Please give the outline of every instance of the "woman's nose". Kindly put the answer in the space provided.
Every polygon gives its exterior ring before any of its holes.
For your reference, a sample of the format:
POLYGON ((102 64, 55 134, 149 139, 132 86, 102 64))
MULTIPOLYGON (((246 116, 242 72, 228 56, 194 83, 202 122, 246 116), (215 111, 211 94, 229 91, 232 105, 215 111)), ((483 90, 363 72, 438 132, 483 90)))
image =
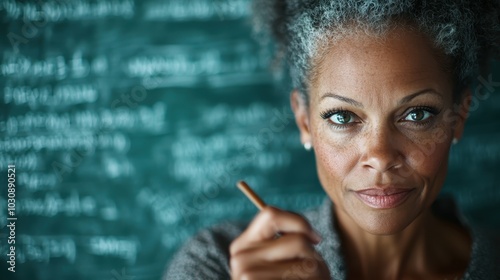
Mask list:
POLYGON ((368 133, 360 144, 360 148, 362 152, 361 162, 365 168, 373 169, 379 172, 384 172, 393 169, 401 167, 404 159, 403 155, 398 147, 400 146, 398 142, 402 140, 398 137, 397 133, 387 128, 384 129, 378 128, 370 133, 368 133))

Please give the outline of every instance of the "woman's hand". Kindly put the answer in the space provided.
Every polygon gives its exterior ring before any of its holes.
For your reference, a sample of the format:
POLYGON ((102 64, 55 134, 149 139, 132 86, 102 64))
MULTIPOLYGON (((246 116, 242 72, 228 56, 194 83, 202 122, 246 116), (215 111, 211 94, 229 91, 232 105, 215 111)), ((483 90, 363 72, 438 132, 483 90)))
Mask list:
POLYGON ((267 205, 254 219, 246 230, 236 239, 232 243, 230 247, 230 266, 232 279, 313 279, 330 279, 329 271, 322 257, 315 251, 313 244, 319 243, 321 239, 304 218, 296 214, 278 209, 267 205), (280 237, 276 239, 276 233, 281 233, 280 237))

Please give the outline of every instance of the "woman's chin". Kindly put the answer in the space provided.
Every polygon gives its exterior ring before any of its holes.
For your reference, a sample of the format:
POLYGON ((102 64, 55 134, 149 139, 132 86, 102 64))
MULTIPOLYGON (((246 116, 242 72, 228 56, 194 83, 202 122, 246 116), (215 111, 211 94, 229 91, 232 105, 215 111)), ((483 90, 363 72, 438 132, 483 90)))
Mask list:
POLYGON ((348 214, 354 223, 356 223, 358 227, 362 228, 364 231, 374 235, 393 235, 401 232, 411 224, 419 215, 418 207, 411 207, 409 205, 405 207, 399 207, 392 209, 386 209, 382 210, 378 209, 366 209, 360 210, 358 209, 348 214))
POLYGON ((375 217, 367 221, 366 219, 361 221, 357 221, 358 225, 362 228, 367 232, 374 235, 392 235, 397 234, 401 232, 409 225, 413 222, 413 219, 393 219, 389 218, 389 219, 375 217))

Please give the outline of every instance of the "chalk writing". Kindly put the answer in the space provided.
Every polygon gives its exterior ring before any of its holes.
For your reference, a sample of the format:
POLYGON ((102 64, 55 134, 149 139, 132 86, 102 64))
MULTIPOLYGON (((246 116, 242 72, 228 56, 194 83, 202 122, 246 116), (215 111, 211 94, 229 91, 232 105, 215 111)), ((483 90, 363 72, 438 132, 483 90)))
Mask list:
POLYGON ((250 10, 249 4, 249 0, 217 0, 213 1, 193 0, 188 2, 177 0, 173 0, 171 1, 162 1, 152 3, 146 6, 146 11, 144 17, 147 20, 166 20, 170 21, 201 20, 207 20, 215 18, 224 19, 237 19, 248 15, 250 10))
POLYGON ((24 196, 18 200, 18 210, 19 214, 24 216, 31 215, 50 217, 58 215, 63 215, 72 217, 75 216, 95 216, 97 211, 97 203, 94 197, 88 196, 81 197, 77 192, 71 192, 69 196, 63 197, 58 193, 49 191, 40 198, 30 197, 24 196))
POLYGON ((34 152, 29 152, 20 154, 0 153, 0 170, 6 170, 9 162, 15 162, 18 167, 24 169, 22 170, 28 171, 37 170, 42 168, 43 164, 42 165, 43 160, 41 155, 34 152))
POLYGON ((29 191, 35 191, 48 190, 56 188, 58 182, 56 174, 50 173, 43 173, 39 172, 33 173, 24 172, 18 175, 18 184, 22 186, 24 190, 29 191))
POLYGON ((6 0, 1 4, 3 9, 6 13, 7 18, 10 20, 25 19, 31 21, 38 21, 55 22, 67 20, 87 20, 100 19, 110 17, 118 17, 129 18, 134 15, 134 1, 130 0, 114 0, 100 1, 96 2, 83 0, 79 1, 66 1, 60 0, 50 1, 46 1, 38 3, 20 3, 16 1, 6 0))
POLYGON ((90 238, 88 242, 88 249, 91 254, 103 256, 112 256, 121 258, 125 260, 130 264, 135 264, 138 247, 139 244, 135 238, 123 238, 116 236, 95 236, 90 238))
POLYGON ((263 59, 252 52, 248 42, 231 42, 227 45, 218 45, 201 49, 190 46, 174 46, 160 54, 143 55, 131 58, 127 61, 126 72, 131 77, 146 77, 158 75, 167 76, 182 76, 187 75, 191 76, 202 75, 213 75, 223 73, 234 73, 263 71, 267 65, 263 59), (233 56, 236 58, 228 61, 226 57, 233 56))
POLYGON ((115 109, 102 109, 98 111, 90 110, 58 113, 52 112, 28 112, 22 115, 8 117, 6 121, 0 121, 0 132, 5 132, 8 134, 15 134, 29 131, 33 133, 45 131, 82 130, 143 130, 156 132, 164 130, 166 124, 164 119, 165 107, 163 103, 157 103, 152 108, 141 106, 134 110, 123 107, 119 107, 115 109))
POLYGON ((30 109, 36 109, 41 106, 67 106, 85 103, 92 103, 96 101, 98 97, 98 91, 96 85, 82 84, 68 84, 66 85, 58 85, 54 88, 50 86, 34 87, 23 86, 13 87, 5 87, 3 90, 3 98, 4 104, 10 104, 18 106, 28 105, 30 109))
POLYGON ((3 139, 0 139, 0 152, 20 153, 31 150, 38 151, 44 149, 47 151, 54 151, 78 149, 90 150, 99 149, 112 149, 118 151, 126 151, 129 146, 129 140, 123 133, 106 133, 96 134, 92 132, 85 132, 75 131, 73 132, 65 132, 60 134, 34 135, 14 137, 7 137, 3 139))
POLYGON ((92 59, 83 58, 81 52, 76 52, 69 60, 60 55, 48 57, 44 59, 35 59, 22 55, 6 55, 0 66, 0 75, 8 77, 13 80, 17 80, 39 78, 59 80, 66 78, 83 78, 88 76, 91 74, 100 75, 108 69, 107 59, 104 57, 96 57, 92 59))
POLYGON ((20 263, 31 262, 36 262, 49 263, 51 258, 62 258, 70 263, 74 263, 76 258, 76 244, 72 237, 68 236, 38 236, 22 234, 23 235, 19 235, 19 247, 18 259, 20 263))
POLYGON ((474 165, 490 163, 494 163, 500 161, 500 146, 498 146, 498 142, 495 140, 500 138, 500 134, 495 133, 493 134, 487 134, 487 137, 472 137, 465 139, 454 147, 450 155, 450 165, 460 167, 458 166, 463 166, 462 162, 466 162, 469 164, 474 165))

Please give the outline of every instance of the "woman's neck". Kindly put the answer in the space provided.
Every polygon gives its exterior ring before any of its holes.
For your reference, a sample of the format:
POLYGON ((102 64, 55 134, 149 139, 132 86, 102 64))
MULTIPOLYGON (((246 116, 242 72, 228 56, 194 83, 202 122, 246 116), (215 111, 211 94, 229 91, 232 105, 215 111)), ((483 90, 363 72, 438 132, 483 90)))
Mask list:
POLYGON ((432 279, 432 276, 441 277, 460 277, 465 271, 470 257, 471 245, 471 239, 466 230, 438 219, 429 211, 423 213, 407 227, 399 233, 391 235, 375 235, 365 231, 354 223, 351 218, 344 213, 335 211, 348 269, 348 276, 352 279, 421 279, 423 275, 428 279, 432 279))

